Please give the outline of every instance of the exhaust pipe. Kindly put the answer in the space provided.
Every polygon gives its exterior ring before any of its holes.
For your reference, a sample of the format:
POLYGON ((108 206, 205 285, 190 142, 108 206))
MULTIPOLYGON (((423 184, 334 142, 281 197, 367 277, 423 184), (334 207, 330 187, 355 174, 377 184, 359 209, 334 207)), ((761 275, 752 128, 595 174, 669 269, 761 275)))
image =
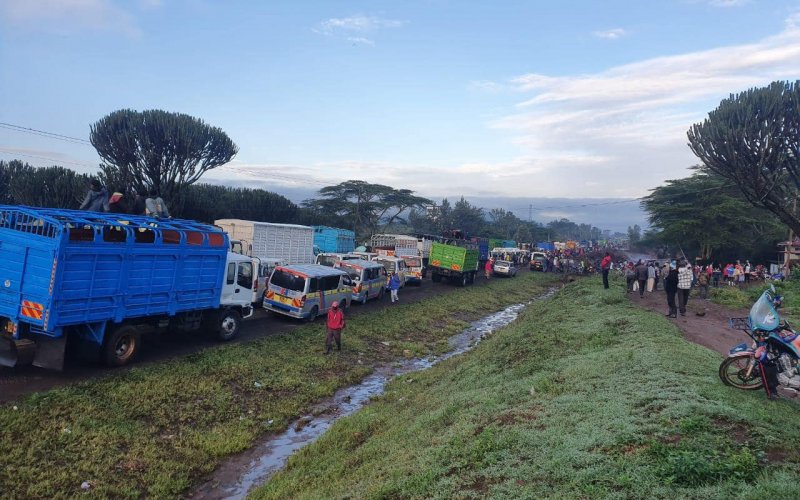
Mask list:
POLYGON ((32 341, 28 339, 20 339, 16 340, 8 338, 0 337, 0 366, 11 367, 11 368, 31 365, 34 359, 36 351, 36 344, 32 341))

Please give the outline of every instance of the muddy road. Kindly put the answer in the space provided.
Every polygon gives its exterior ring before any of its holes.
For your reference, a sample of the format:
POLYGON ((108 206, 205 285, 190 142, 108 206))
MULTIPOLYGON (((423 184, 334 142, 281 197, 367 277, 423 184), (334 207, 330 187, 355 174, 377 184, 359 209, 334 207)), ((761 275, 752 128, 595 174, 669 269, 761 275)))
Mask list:
MULTIPOLYGON (((7 403, 27 394, 42 391, 76 381, 109 375, 128 368, 113 369, 90 363, 68 355, 63 373, 34 367, 27 367, 15 369, 0 367, 0 404, 7 403)), ((205 335, 196 334, 150 335, 144 336, 141 349, 133 366, 160 361, 193 353, 208 348, 213 348, 221 344, 205 335)), ((296 320, 257 309, 253 317, 244 321, 238 336, 233 342, 245 342, 290 331, 302 324, 296 320)), ((457 287, 446 282, 434 283, 428 279, 420 286, 407 286, 401 289, 399 295, 401 302, 413 302, 423 300, 430 296, 451 291, 457 287)), ((365 305, 353 304, 348 311, 348 315, 356 315, 392 306, 387 293, 382 300, 372 300, 365 305)), ((473 286, 482 286, 487 282, 480 274, 473 286)), ((317 323, 322 327, 325 318, 318 318, 317 323)), ((528 272, 526 267, 521 267, 520 274, 528 272)), ((492 279, 514 279, 496 277, 492 279)))

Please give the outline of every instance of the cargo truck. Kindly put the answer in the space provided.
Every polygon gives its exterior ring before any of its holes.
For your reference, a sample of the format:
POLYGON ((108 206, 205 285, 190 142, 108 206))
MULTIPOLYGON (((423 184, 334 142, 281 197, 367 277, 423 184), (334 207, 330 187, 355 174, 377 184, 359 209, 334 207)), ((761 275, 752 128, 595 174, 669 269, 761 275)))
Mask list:
POLYGON ((317 248, 319 253, 347 253, 352 252, 355 248, 355 235, 353 231, 323 226, 313 226, 314 235, 313 244, 317 248))
POLYGON ((219 229, 192 221, 94 212, 10 206, 0 206, 0 366, 32 365, 53 369, 62 369, 67 342, 79 351, 101 359, 110 366, 121 366, 133 360, 141 346, 141 333, 208 330, 222 340, 230 340, 238 333, 242 319, 253 315, 250 299, 254 268, 249 258, 230 252, 228 236, 219 229))
POLYGON ((478 262, 479 252, 477 246, 473 244, 463 243, 457 245, 432 242, 429 260, 429 271, 433 282, 440 282, 444 277, 455 283, 465 286, 473 283, 478 269, 478 262))
POLYGON ((371 250, 379 255, 392 257, 415 256, 419 255, 417 238, 415 236, 392 234, 377 234, 372 236, 370 242, 371 250))
POLYGON ((270 274, 276 265, 311 264, 315 263, 314 246, 314 228, 307 226, 251 221, 236 219, 220 219, 215 221, 215 225, 227 233, 232 241, 236 242, 233 246, 234 251, 253 258, 257 270, 255 278, 256 285, 253 291, 253 302, 257 304, 261 303, 270 274))

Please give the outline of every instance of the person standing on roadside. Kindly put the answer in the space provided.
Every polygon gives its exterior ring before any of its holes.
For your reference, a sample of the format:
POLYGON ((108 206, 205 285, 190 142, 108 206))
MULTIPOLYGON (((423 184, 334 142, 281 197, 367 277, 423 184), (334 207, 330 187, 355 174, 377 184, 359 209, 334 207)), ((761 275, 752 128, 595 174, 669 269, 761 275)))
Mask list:
POLYGON ((609 289, 609 284, 608 277, 610 269, 612 263, 612 259, 610 253, 606 252, 604 257, 601 262, 602 280, 604 289, 609 289))
POLYGON ((682 317, 686 315, 686 308, 694 277, 692 267, 690 263, 686 261, 682 261, 678 271, 678 299, 679 311, 682 317))
POLYGON ((633 285, 636 280, 636 272, 633 263, 629 261, 625 266, 624 274, 626 281, 627 293, 633 293, 633 285))
POLYGON ((664 280, 664 286, 667 297, 667 301, 669 310, 666 316, 670 318, 676 318, 677 316, 676 296, 678 289, 678 271, 674 262, 671 262, 668 267, 668 271, 664 280))
POLYGON ((719 264, 715 262, 712 267, 712 281, 714 289, 719 287, 720 279, 722 275, 722 270, 719 264))
POLYGON ((656 273, 655 264, 651 261, 648 265, 647 293, 653 292, 655 285, 656 273))
POLYGON ((484 267, 486 280, 490 279, 491 275, 493 271, 493 259, 491 258, 489 259, 488 259, 484 267))
POLYGON ((646 285, 648 278, 648 268, 646 264, 641 260, 639 260, 636 267, 636 271, 639 291, 640 298, 643 298, 646 285))
POLYGON ((345 325, 345 320, 343 311, 340 309, 338 301, 334 301, 331 306, 327 314, 326 330, 326 346, 325 355, 327 355, 331 352, 334 341, 335 342, 337 351, 341 351, 341 333, 345 325))
POLYGON ((697 284, 699 288, 699 295, 701 299, 707 299, 708 295, 709 281, 709 275, 705 272, 701 271, 697 277, 697 284))
POLYGON ((399 301, 398 295, 398 291, 400 287, 400 279, 396 272, 392 272, 389 282, 389 287, 391 294, 391 302, 394 303, 399 301))

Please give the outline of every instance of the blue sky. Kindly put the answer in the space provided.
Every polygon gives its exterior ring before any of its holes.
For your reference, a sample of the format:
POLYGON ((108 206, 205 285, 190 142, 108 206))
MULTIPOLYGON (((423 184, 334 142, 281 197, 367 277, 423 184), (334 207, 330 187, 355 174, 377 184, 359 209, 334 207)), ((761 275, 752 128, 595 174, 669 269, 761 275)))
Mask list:
MULTIPOLYGON (((800 2, 795 0, 463 1, 394 1, 4 0, 0 2, 0 121, 86 139, 92 122, 119 108, 172 110, 191 114, 225 130, 241 148, 233 163, 208 175, 209 182, 246 183, 276 190, 313 188, 354 178, 412 189, 426 196, 543 197, 637 197, 667 179, 688 176, 687 168, 696 162, 686 146, 686 130, 732 92, 800 76, 800 2)), ((60 164, 88 172, 100 161, 92 148, 0 128, 0 160, 18 157, 37 165, 60 164)))

